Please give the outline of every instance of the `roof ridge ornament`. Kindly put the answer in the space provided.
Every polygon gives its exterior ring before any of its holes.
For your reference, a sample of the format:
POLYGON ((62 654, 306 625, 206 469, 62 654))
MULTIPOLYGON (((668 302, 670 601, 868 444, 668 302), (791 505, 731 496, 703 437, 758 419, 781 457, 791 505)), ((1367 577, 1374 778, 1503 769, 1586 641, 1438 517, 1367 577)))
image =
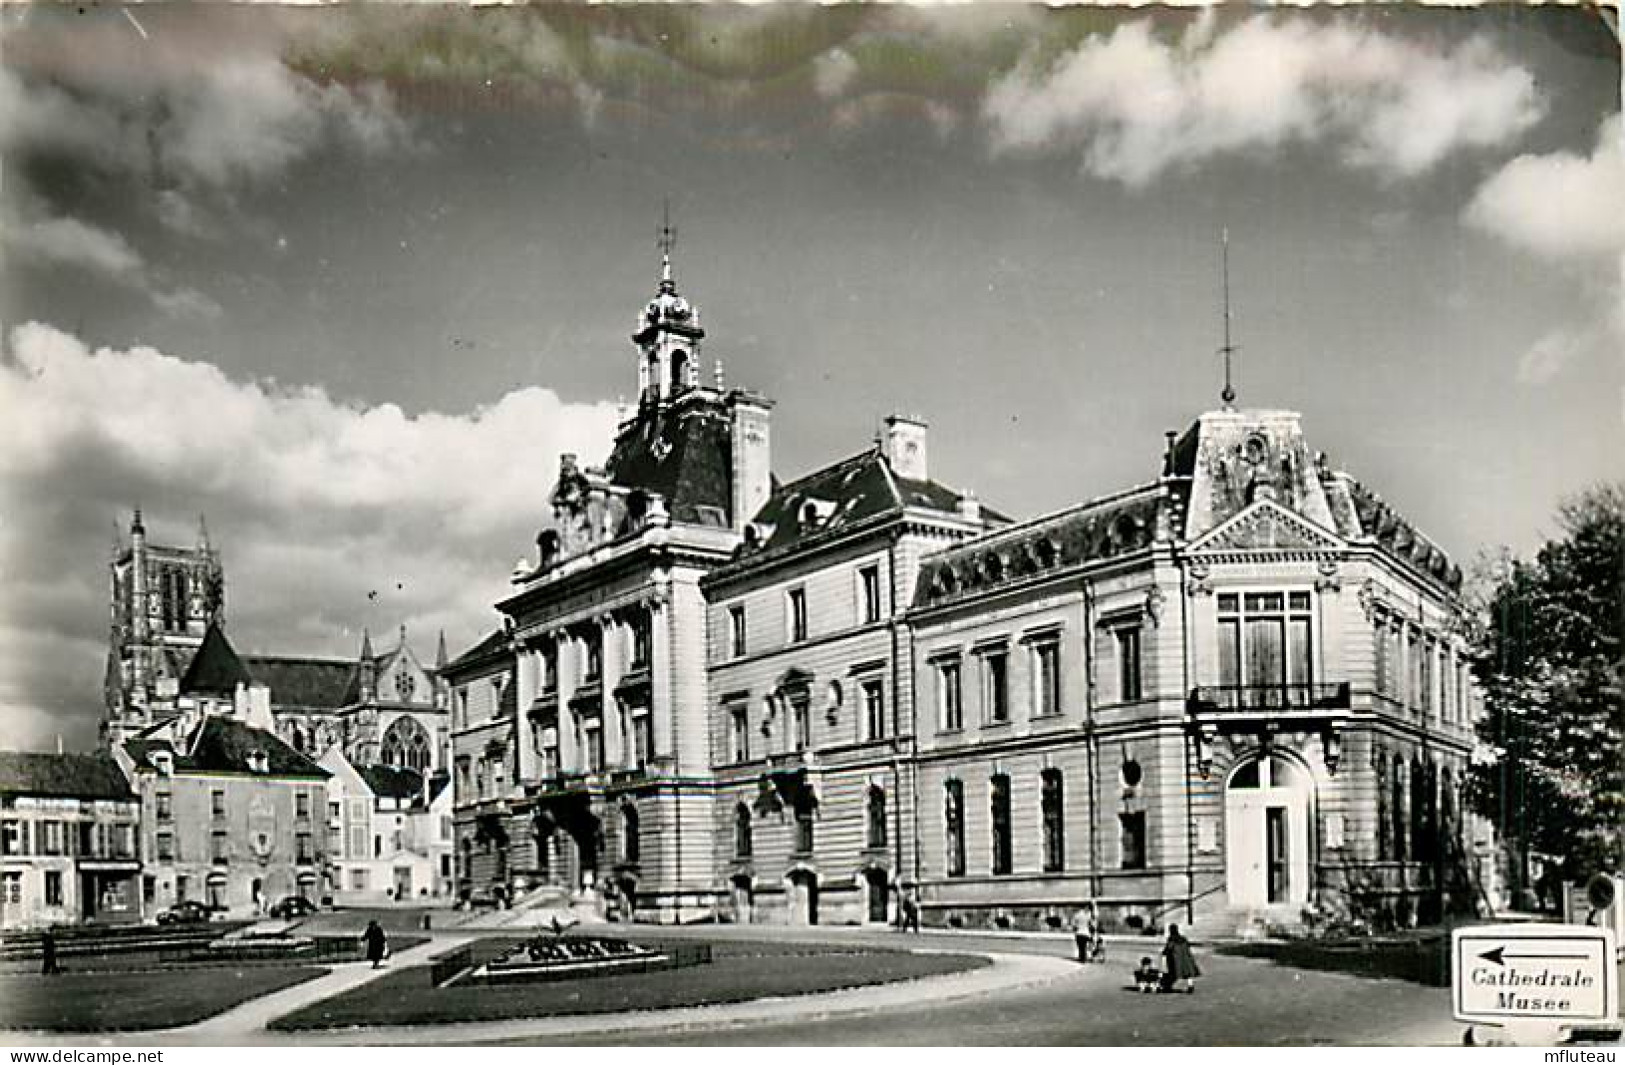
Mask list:
POLYGON ((1221 263, 1223 330, 1223 344, 1218 350, 1224 361, 1224 381, 1221 397, 1225 411, 1234 410, 1235 391, 1232 378, 1232 357, 1240 347, 1232 342, 1232 320, 1228 260, 1228 227, 1223 227, 1221 234, 1221 263))

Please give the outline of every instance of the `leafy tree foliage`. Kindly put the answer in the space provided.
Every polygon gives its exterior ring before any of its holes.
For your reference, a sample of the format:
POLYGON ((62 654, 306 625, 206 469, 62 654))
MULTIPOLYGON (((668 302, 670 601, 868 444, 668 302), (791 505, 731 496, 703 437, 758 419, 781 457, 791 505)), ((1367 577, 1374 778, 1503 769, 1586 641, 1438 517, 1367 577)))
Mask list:
POLYGON ((1625 628, 1625 483, 1594 487, 1561 505, 1557 517, 1561 534, 1544 545, 1532 562, 1510 559, 1490 586, 1476 637, 1474 670, 1486 703, 1479 736, 1495 755, 1494 763, 1476 766, 1473 795, 1478 811, 1497 823, 1513 847, 1559 857, 1564 877, 1579 877, 1600 869, 1620 869, 1625 821, 1625 672, 1620 635, 1625 628))

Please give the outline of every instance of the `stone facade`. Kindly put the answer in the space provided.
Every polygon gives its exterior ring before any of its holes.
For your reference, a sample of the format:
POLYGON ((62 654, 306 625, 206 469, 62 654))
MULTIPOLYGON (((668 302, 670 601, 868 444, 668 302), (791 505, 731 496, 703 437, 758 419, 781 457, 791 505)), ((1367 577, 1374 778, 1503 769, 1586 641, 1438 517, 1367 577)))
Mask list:
POLYGON ((637 333, 641 399, 602 469, 562 458, 550 526, 515 569, 502 629, 451 667, 460 892, 508 899, 539 884, 626 902, 636 919, 859 923, 894 920, 899 890, 917 893, 927 922, 964 927, 1060 927, 1087 901, 1114 927, 1361 920, 1402 924, 1471 904, 1477 870, 1462 793, 1476 709, 1461 632, 1460 569, 1365 486, 1310 450, 1295 413, 1221 409, 1168 436, 1160 469, 1138 486, 1018 524, 930 478, 924 422, 889 418, 871 449, 779 486, 767 476, 770 403, 755 395, 697 383, 698 313, 678 295, 668 265, 637 333))

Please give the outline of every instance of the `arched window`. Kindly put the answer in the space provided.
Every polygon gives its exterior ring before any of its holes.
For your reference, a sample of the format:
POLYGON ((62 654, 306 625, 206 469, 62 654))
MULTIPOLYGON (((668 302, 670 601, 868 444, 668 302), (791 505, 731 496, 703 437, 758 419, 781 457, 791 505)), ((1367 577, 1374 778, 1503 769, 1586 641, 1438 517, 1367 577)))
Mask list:
POLYGON ((640 860, 639 815, 635 806, 628 804, 621 806, 622 857, 625 864, 636 865, 640 860))
POLYGON ((883 788, 872 785, 867 791, 866 814, 866 846, 872 849, 881 849, 887 847, 887 827, 886 794, 883 788))
POLYGON ((748 803, 740 802, 735 806, 734 829, 734 853, 737 858, 748 858, 752 856, 753 846, 752 814, 748 803))
POLYGON ((386 731, 381 747, 381 758, 384 764, 397 768, 409 769, 422 773, 431 768, 432 758, 431 742, 427 731, 421 723, 410 717, 400 717, 395 720, 386 731))

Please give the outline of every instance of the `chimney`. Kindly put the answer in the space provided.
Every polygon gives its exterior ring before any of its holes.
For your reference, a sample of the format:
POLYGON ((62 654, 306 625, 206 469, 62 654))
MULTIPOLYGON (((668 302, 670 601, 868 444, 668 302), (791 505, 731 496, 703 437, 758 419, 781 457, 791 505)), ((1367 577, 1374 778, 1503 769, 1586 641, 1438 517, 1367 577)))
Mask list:
POLYGON ((742 530, 767 502, 771 491, 771 401, 755 393, 737 389, 729 393, 727 400, 730 423, 732 469, 731 522, 736 531, 742 530))
POLYGON ((923 481, 928 480, 927 447, 927 424, 924 420, 899 414, 894 414, 885 419, 882 437, 880 442, 882 453, 895 475, 908 480, 923 481))
POLYGON ((971 521, 980 522, 982 517, 981 505, 974 492, 967 490, 960 497, 957 502, 957 511, 960 516, 971 521))

